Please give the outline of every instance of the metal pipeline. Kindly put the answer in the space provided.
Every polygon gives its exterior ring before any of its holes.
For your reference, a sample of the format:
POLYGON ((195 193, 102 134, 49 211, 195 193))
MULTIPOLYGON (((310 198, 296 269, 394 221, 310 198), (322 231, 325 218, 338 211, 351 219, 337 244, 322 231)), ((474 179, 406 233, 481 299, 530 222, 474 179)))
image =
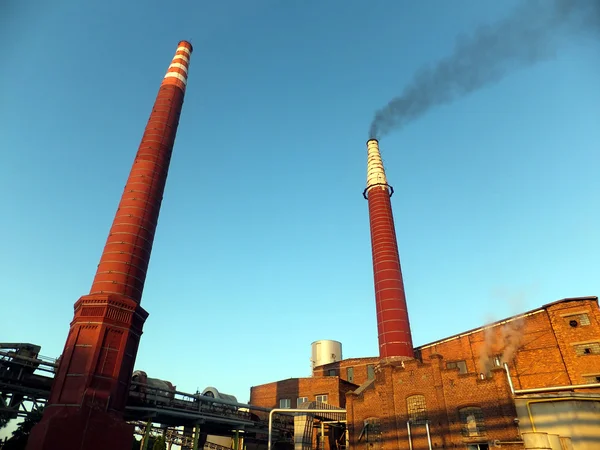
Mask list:
POLYGON ((504 367, 507 375, 507 379, 509 384, 512 395, 519 395, 532 393, 536 393, 553 392, 570 390, 577 389, 596 388, 600 388, 600 383, 581 384, 577 384, 558 386, 535 388, 523 389, 515 390, 512 381, 508 367, 507 363, 504 363, 504 367))
POLYGON ((320 423, 321 439, 320 446, 321 450, 324 450, 325 448, 324 435, 324 423, 322 422, 320 423))
POLYGON ((426 431, 427 435, 428 443, 429 450, 432 450, 432 444, 430 432, 429 421, 426 421, 425 426, 426 424, 426 431))
POLYGON ((409 450, 413 450, 412 440, 411 433, 410 421, 407 421, 408 440, 409 444, 409 450))
POLYGON ((508 366, 507 362, 503 364, 507 377, 507 378, 511 393, 514 397, 515 394, 514 385, 513 385, 508 366))

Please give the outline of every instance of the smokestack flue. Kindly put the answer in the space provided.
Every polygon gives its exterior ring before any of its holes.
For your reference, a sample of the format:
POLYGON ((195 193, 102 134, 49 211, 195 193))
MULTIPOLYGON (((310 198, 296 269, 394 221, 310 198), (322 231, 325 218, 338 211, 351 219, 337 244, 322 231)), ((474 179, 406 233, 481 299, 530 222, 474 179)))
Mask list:
POLYGON ((191 44, 181 42, 164 78, 143 136, 112 225, 92 286, 90 294, 109 293, 123 295, 140 303, 144 285, 170 161, 187 82, 187 76, 191 51, 191 44))
POLYGON ((553 57, 558 49, 559 37, 579 32, 590 32, 597 33, 600 29, 600 2, 596 0, 544 0, 540 1, 524 1, 506 18, 495 24, 481 27, 470 37, 461 37, 457 40, 453 53, 434 65, 417 71, 401 95, 392 99, 387 105, 376 112, 369 131, 369 138, 379 138, 420 117, 433 107, 451 102, 492 83, 500 80, 513 71, 553 57))
POLYGON ((49 400, 41 421, 34 427, 28 440, 27 450, 98 450, 103 449, 130 450, 133 428, 122 419, 129 393, 129 387, 143 326, 148 314, 140 304, 170 160, 187 82, 187 75, 192 46, 187 41, 181 41, 161 85, 120 202, 89 294, 81 297, 74 305, 75 312, 53 384, 49 400))
POLYGON ((376 303, 379 349, 381 360, 400 357, 409 358, 414 357, 413 347, 402 276, 390 198, 393 193, 393 188, 388 185, 380 154, 378 140, 372 139, 367 142, 368 161, 367 166, 367 186, 362 195, 368 200, 371 236, 376 303))

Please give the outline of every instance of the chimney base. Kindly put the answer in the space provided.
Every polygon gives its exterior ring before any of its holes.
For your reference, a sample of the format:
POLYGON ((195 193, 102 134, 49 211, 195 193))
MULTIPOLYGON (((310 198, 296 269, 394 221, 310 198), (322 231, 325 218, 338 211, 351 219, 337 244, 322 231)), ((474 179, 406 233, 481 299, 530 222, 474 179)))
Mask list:
POLYGON ((63 406, 48 406, 44 412, 43 418, 32 430, 27 443, 26 450, 103 450, 107 449, 116 450, 130 450, 132 447, 134 427, 126 422, 118 415, 91 407, 63 406))

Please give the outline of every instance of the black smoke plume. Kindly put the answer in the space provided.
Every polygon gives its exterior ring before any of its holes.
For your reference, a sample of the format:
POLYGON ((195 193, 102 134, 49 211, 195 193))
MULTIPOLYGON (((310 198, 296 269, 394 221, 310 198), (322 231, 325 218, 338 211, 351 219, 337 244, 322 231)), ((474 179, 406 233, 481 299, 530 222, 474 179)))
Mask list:
POLYGON ((369 131, 369 137, 378 138, 400 128, 423 115, 433 107, 451 102, 494 82, 498 81, 513 71, 556 56, 561 39, 577 33, 593 33, 596 37, 600 29, 600 0, 524 0, 508 17, 495 24, 480 27, 471 36, 458 38, 453 53, 433 66, 420 69, 399 97, 394 98, 384 107, 376 112, 369 131))

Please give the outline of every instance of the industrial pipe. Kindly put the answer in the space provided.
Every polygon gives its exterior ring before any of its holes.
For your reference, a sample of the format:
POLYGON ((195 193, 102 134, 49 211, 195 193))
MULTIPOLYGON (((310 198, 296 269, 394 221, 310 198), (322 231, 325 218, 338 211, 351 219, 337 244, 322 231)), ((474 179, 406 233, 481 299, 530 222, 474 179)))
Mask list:
POLYGON ((519 395, 533 393, 539 393, 550 392, 563 391, 577 389, 596 388, 600 388, 600 383, 581 384, 577 384, 558 386, 525 389, 515 390, 513 385, 507 363, 504 363, 504 367, 507 375, 507 379, 511 390, 512 395, 519 395))
POLYGON ((426 424, 426 431, 427 435, 428 443, 429 450, 432 450, 432 444, 430 432, 429 421, 426 421, 425 426, 426 424))
MULTIPOLYGON (((241 408, 251 409, 264 412, 269 412, 271 409, 237 402, 230 400, 215 398, 213 397, 203 396, 200 394, 192 394, 179 391, 175 390, 176 391, 169 391, 169 394, 185 396, 191 399, 199 400, 202 403, 214 403, 227 405, 234 406, 241 408)), ((161 390, 163 389, 149 387, 147 384, 139 382, 132 381, 129 383, 133 386, 141 386, 146 388, 150 390, 161 390)))
POLYGON ((515 391, 510 374, 509 368, 507 363, 506 362, 503 364, 506 374, 507 374, 507 378, 511 393, 513 396, 515 395, 515 391))
POLYGON ((409 442, 409 450, 413 450, 412 439, 411 434, 411 430, 410 421, 407 421, 408 440, 409 442))
POLYGON ((322 422, 320 423, 321 439, 321 443, 320 441, 321 446, 321 450, 325 450, 324 439, 324 423, 322 422))
POLYGON ((341 413, 345 414, 347 410, 343 409, 294 409, 280 408, 276 408, 269 411, 268 428, 268 445, 267 450, 271 450, 272 446, 272 426, 273 414, 277 412, 278 413, 341 413))

